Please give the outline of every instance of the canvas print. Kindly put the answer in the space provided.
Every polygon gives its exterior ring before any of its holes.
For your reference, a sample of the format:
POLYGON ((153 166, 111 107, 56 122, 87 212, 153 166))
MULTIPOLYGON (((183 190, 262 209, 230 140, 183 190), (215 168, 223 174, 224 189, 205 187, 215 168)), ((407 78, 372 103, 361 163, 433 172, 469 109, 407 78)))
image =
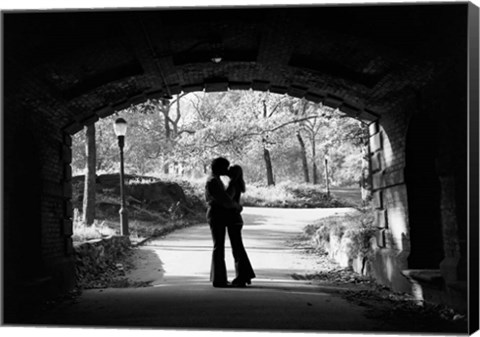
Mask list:
POLYGON ((3 106, 3 194, 2 245, 3 325, 31 327, 85 327, 182 330, 258 331, 263 332, 466 334, 478 330, 478 6, 468 2, 449 3, 272 5, 44 10, 2 10, 3 106))

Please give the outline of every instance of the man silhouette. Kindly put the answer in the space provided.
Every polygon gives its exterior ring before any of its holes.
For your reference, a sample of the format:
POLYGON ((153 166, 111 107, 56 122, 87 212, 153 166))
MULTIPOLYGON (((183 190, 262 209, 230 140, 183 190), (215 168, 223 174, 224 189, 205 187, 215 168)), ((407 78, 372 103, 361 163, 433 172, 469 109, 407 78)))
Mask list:
POLYGON ((230 212, 227 211, 234 209, 241 211, 242 207, 236 202, 229 198, 225 191, 225 188, 220 178, 223 175, 227 175, 230 164, 226 158, 218 157, 211 162, 211 175, 208 177, 205 188, 205 196, 207 204, 207 211, 206 215, 212 235, 213 243, 213 249, 210 279, 214 287, 229 287, 225 261, 225 245, 226 225, 227 227, 230 212))

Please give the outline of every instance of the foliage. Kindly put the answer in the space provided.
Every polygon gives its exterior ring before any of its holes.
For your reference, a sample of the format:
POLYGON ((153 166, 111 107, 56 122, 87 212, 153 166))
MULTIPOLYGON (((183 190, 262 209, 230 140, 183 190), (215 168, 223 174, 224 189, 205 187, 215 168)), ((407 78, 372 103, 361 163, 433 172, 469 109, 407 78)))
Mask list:
MULTIPOLYGON (((113 118, 109 118, 110 123, 105 123, 105 121, 100 121, 95 124, 96 130, 96 139, 97 171, 109 171, 115 169, 115 164, 119 162, 116 157, 118 150, 118 146, 116 142, 113 127, 113 118)), ((72 147, 73 160, 72 161, 72 170, 74 175, 78 174, 78 172, 83 172, 86 166, 86 155, 85 148, 86 140, 85 130, 79 132, 73 136, 72 147)))
MULTIPOLYGON (((357 185, 361 172, 361 146, 365 140, 365 127, 352 118, 344 118, 340 111, 287 96, 249 90, 214 93, 203 92, 177 95, 172 101, 166 102, 151 100, 124 110, 96 122, 97 138, 97 173, 119 172, 119 149, 113 130, 113 124, 116 118, 121 117, 128 121, 128 128, 125 140, 125 173, 157 176, 163 173, 184 178, 205 176, 211 159, 217 156, 225 156, 232 162, 243 166, 247 183, 266 183, 266 172, 264 150, 269 150, 275 183, 284 181, 303 182, 302 155, 296 135, 297 131, 305 135, 309 163, 315 162, 318 172, 318 185, 325 186, 324 155, 329 154, 328 171, 330 185, 341 186, 357 185), (308 128, 315 129, 314 137, 307 137, 308 128), (316 148, 316 155, 312 157, 312 146, 316 148)), ((72 168, 74 175, 82 173, 85 167, 85 132, 74 135, 72 168)))
POLYGON ((279 186, 258 186, 252 185, 248 187, 246 193, 242 197, 242 204, 245 206, 278 207, 286 207, 291 205, 295 205, 295 199, 293 195, 283 188, 279 186))
POLYGON ((344 207, 348 206, 344 202, 326 194, 319 186, 303 184, 299 184, 292 182, 285 182, 274 186, 248 185, 246 193, 242 197, 242 203, 246 206, 294 208, 321 208, 344 207))
POLYGON ((367 209, 363 209, 361 215, 355 218, 355 222, 356 226, 352 226, 346 231, 344 235, 351 240, 350 247, 350 251, 353 257, 359 255, 368 256, 371 252, 371 239, 375 234, 378 229, 375 225, 374 220, 373 213, 368 207, 367 209))
POLYGON ((370 240, 374 236, 377 229, 374 223, 373 212, 368 206, 355 215, 351 215, 333 216, 322 219, 315 223, 304 228, 304 233, 316 242, 317 246, 324 248, 330 242, 330 235, 341 237, 350 238, 349 251, 350 257, 354 258, 359 255, 368 256, 371 252, 371 244, 370 240))
POLYGON ((305 200, 308 205, 323 205, 321 206, 315 206, 318 207, 343 207, 347 206, 345 203, 338 200, 330 194, 325 193, 318 185, 298 184, 292 184, 284 187, 294 195, 296 199, 305 200))
MULTIPOLYGON (((180 183, 186 198, 186 205, 174 204, 167 208, 168 204, 164 209, 153 209, 148 207, 148 203, 138 202, 127 197, 127 206, 129 217, 129 226, 131 237, 140 239, 146 236, 157 235, 162 235, 177 228, 181 228, 198 223, 204 222, 205 218, 205 207, 204 203, 197 194, 193 193, 194 189, 188 182, 182 181, 180 183)), ((101 238, 108 235, 118 234, 120 229, 118 212, 120 199, 118 189, 111 189, 107 183, 97 186, 96 215, 95 225, 86 229, 82 222, 79 210, 83 184, 83 179, 76 179, 81 177, 75 177, 73 185, 73 199, 75 219, 74 228, 74 241, 83 241, 96 238, 101 238)), ((147 177, 133 176, 128 182, 127 186, 140 184, 143 185, 158 183, 159 179, 152 177, 147 177)))

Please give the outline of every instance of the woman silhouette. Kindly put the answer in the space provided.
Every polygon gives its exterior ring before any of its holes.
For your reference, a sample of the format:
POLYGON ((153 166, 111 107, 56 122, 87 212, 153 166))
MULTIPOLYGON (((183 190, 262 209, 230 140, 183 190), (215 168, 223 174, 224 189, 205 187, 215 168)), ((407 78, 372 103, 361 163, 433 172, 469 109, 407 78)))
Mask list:
MULTIPOLYGON (((232 282, 232 286, 237 287, 244 287, 248 284, 251 284, 251 279, 256 277, 243 244, 241 232, 243 225, 243 219, 239 210, 231 209, 227 227, 232 249, 235 265, 236 278, 232 282)), ((238 165, 234 165, 229 168, 228 174, 230 181, 226 191, 227 195, 232 198, 233 202, 240 203, 240 195, 246 191, 242 168, 238 165)))

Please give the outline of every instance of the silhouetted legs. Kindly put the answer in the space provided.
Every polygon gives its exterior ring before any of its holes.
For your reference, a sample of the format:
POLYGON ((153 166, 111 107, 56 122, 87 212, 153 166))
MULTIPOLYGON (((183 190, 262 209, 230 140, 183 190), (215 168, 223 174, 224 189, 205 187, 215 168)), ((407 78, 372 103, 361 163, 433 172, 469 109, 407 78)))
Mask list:
POLYGON ((211 221, 210 226, 213 242, 213 248, 211 268, 210 279, 214 286, 223 286, 227 285, 227 274, 225 260, 225 241, 226 227, 224 223, 220 223, 211 221))
POLYGON ((252 267, 245 249, 243 243, 241 232, 243 225, 237 224, 227 226, 232 249, 232 253, 234 258, 235 264, 236 277, 232 284, 246 285, 245 283, 249 284, 251 279, 256 277, 252 267))

